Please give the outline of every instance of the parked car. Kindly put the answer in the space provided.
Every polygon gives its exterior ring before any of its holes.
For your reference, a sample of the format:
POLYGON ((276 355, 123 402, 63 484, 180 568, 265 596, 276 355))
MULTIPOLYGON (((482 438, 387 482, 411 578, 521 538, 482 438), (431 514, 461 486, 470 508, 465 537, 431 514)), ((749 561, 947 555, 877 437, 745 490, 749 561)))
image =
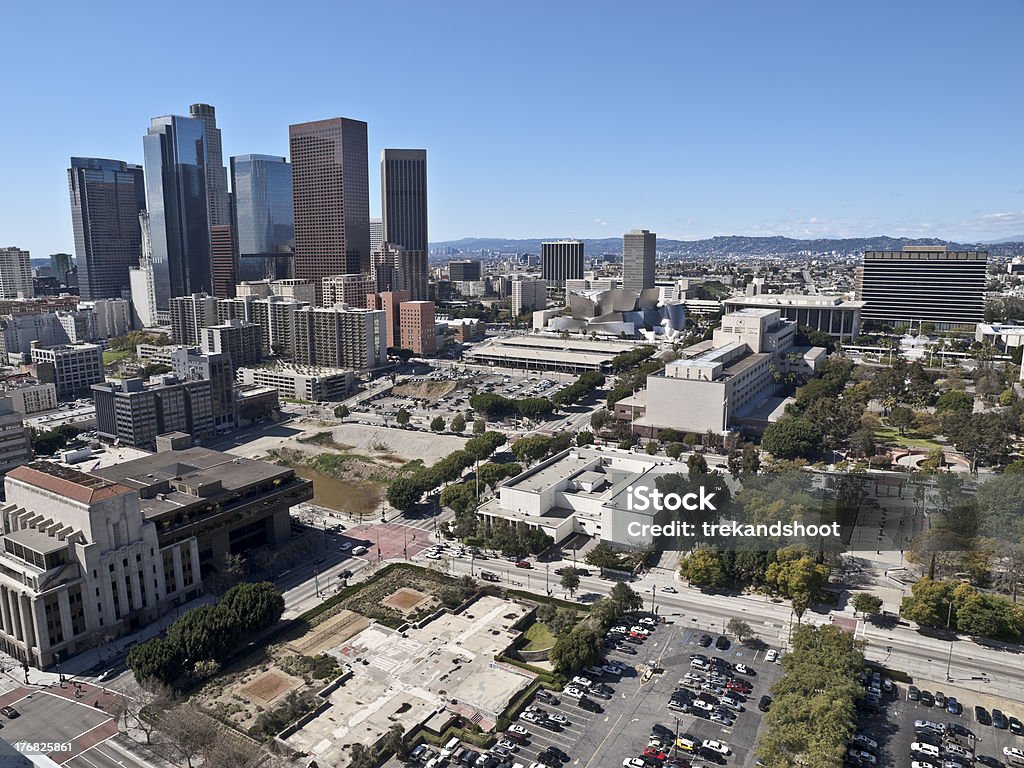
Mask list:
POLYGON ((532 568, 531 562, 524 560, 520 560, 515 563, 515 566, 519 568, 528 569, 532 568))
POLYGON ((720 650, 726 650, 730 647, 731 643, 724 635, 719 635, 715 642, 716 648, 720 650))
POLYGON ((987 710, 979 705, 974 708, 975 719, 979 724, 988 726, 992 724, 992 720, 987 710))
POLYGON ((920 693, 919 689, 915 686, 911 685, 908 689, 907 697, 909 701, 918 701, 920 698, 920 693))
POLYGON ((770 663, 774 663, 778 660, 779 656, 778 651, 774 649, 769 649, 765 656, 765 661, 770 663))
POLYGON ((996 729, 1004 730, 1008 728, 1008 721, 1000 709, 992 709, 991 714, 992 724, 996 729))
POLYGON ((702 634, 698 640, 698 644, 702 647, 709 647, 712 643, 712 638, 706 634, 702 634))

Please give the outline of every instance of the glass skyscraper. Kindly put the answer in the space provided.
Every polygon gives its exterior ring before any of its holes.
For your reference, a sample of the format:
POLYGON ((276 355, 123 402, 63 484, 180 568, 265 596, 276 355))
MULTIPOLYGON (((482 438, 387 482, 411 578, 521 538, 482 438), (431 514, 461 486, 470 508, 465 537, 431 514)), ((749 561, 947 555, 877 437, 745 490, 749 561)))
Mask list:
POLYGON ((238 280, 282 279, 290 277, 290 263, 294 240, 293 194, 291 166, 284 157, 254 154, 230 157, 233 204, 233 214, 239 258, 238 267, 238 280))
MULTIPOLYGON (((105 298, 119 298, 123 289, 129 288, 129 269, 138 266, 141 252, 141 233, 138 214, 146 207, 143 167, 109 159, 72 157, 68 174, 74 240, 79 269, 78 279, 82 298, 90 301, 105 298)), ((55 265, 57 278, 66 285, 70 268, 70 256, 65 264, 55 265)))
POLYGON ((202 120, 179 116, 160 116, 152 119, 144 144, 146 194, 151 233, 154 290, 157 311, 168 311, 170 298, 198 292, 212 293, 210 221, 206 177, 207 161, 205 126, 202 120))

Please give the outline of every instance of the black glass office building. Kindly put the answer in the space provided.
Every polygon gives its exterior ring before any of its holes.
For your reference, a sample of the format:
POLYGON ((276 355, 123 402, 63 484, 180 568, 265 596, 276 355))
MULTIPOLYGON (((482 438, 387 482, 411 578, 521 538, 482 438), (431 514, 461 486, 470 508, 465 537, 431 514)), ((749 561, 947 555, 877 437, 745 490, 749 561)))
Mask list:
POLYGON ((294 222, 291 166, 284 157, 254 154, 230 157, 230 167, 232 183, 233 217, 238 249, 238 280, 284 279, 290 277, 290 263, 294 240, 294 222))
MULTIPOLYGON (((123 290, 129 287, 129 269, 138 266, 141 252, 141 233, 138 213, 146 207, 143 167, 112 159, 71 157, 68 177, 74 240, 79 269, 78 280, 82 298, 90 301, 106 298, 119 298, 123 290)), ((70 268, 70 256, 59 264, 55 263, 56 254, 50 257, 58 280, 65 285, 70 268)))
POLYGON ((151 232, 154 291, 157 311, 168 311, 170 298, 198 292, 212 293, 210 224, 206 177, 207 162, 205 128, 202 120, 180 116, 154 117, 144 142, 146 194, 151 232))

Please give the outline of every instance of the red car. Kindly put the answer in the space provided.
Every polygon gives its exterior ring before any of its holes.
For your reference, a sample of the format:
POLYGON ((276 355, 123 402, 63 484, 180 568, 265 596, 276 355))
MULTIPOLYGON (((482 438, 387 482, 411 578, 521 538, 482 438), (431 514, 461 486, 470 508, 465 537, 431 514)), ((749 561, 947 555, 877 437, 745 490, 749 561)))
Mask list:
POLYGON ((643 750, 643 755, 646 757, 661 761, 665 760, 666 754, 655 747, 649 746, 643 750))
POLYGON ((515 563, 516 567, 521 568, 529 569, 533 567, 530 562, 525 560, 520 560, 515 563))
POLYGON ((646 636, 641 633, 629 632, 629 637, 642 642, 646 639, 646 636))
POLYGON ((750 685, 744 681, 740 680, 731 680, 727 682, 726 687, 729 690, 738 692, 745 695, 750 693, 752 689, 750 685))

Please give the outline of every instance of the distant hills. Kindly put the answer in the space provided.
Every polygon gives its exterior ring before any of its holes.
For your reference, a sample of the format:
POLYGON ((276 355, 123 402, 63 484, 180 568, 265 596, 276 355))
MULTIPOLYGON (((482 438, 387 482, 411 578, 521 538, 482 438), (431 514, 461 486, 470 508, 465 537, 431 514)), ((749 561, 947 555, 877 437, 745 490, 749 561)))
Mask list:
MULTIPOLYGON (((866 250, 899 250, 906 245, 944 245, 952 249, 986 249, 994 256, 1018 255, 1024 251, 1024 237, 987 244, 963 244, 931 238, 917 239, 883 236, 859 238, 844 238, 796 239, 778 236, 768 237, 753 237, 732 235, 692 241, 658 238, 658 249, 660 253, 707 258, 722 258, 759 255, 796 256, 835 252, 849 254, 866 250)), ((490 238, 471 238, 431 243, 432 248, 446 247, 470 253, 486 250, 499 252, 540 254, 542 241, 561 239, 559 237, 520 239, 490 238)), ((597 239, 584 239, 587 255, 622 254, 622 237, 597 239)))

